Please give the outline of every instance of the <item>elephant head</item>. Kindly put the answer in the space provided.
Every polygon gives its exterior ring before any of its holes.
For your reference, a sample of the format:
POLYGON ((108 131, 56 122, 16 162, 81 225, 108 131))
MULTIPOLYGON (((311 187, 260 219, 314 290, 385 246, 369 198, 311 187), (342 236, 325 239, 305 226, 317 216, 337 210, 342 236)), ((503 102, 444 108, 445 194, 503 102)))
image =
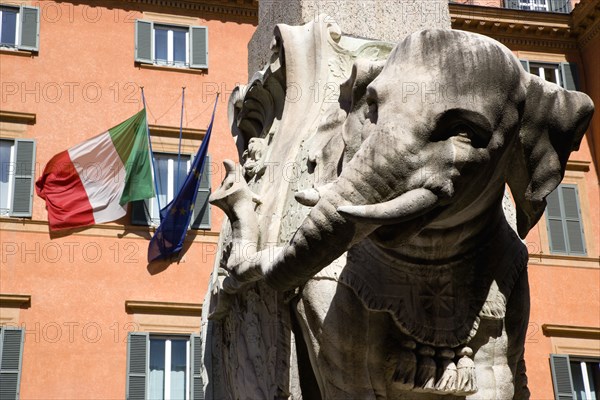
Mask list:
POLYGON ((288 289, 302 284, 358 242, 369 237, 382 246, 390 248, 404 247, 432 257, 450 257, 464 250, 500 213, 502 196, 507 182, 516 202, 519 235, 524 237, 541 216, 545 207, 545 198, 561 181, 570 152, 577 149, 593 112, 593 104, 586 94, 565 90, 526 72, 508 48, 482 35, 453 30, 423 30, 410 35, 396 46, 384 66, 356 65, 350 81, 342 88, 341 106, 348 112, 343 134, 346 145, 341 173, 330 185, 297 196, 300 202, 314 206, 288 244, 270 261, 256 264, 271 285, 279 289, 288 289))

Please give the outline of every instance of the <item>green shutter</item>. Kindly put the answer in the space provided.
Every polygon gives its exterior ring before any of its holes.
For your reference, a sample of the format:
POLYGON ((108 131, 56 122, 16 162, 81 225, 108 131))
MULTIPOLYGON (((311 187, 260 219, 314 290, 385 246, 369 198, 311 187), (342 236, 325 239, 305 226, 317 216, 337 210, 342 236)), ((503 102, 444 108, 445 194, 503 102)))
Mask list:
POLYGON ((153 54, 153 36, 154 31, 153 26, 153 22, 144 20, 136 20, 135 31, 135 62, 148 63, 152 64, 154 59, 153 54))
POLYGON ((127 358, 126 400, 145 400, 147 391, 147 375, 149 360, 149 334, 144 332, 132 332, 128 335, 127 358))
POLYGON ((559 253, 575 255, 586 255, 585 241, 578 197, 577 187, 573 185, 562 184, 546 198, 547 204, 546 212, 550 249, 551 253, 559 253))
POLYGON ((505 0, 504 2, 505 8, 514 9, 519 9, 519 1, 517 0, 505 0))
POLYGON ((522 66, 525 71, 530 72, 530 70, 529 61, 527 60, 521 59, 519 60, 522 66))
POLYGON ((573 384, 570 366, 570 361, 568 355, 551 354, 550 357, 552 378, 554 389, 555 400, 570 400, 575 399, 573 391, 573 384))
POLYGON ((134 225, 149 226, 151 219, 149 213, 148 206, 148 202, 153 200, 151 199, 147 200, 143 200, 135 201, 131 202, 131 224, 134 225))
POLYGON ((39 8, 35 7, 22 6, 20 9, 20 43, 18 48, 22 50, 35 51, 39 51, 39 41, 40 17, 39 8))
POLYGON ((190 387, 191 393, 191 400, 205 400, 204 385, 202 375, 202 341, 201 336, 197 334, 193 334, 190 338, 191 346, 191 353, 192 357, 191 364, 191 383, 190 387))
POLYGON ((208 68, 208 27, 198 27, 194 26, 190 28, 190 67, 191 68, 205 69, 208 68))
POLYGON ((0 399, 5 400, 19 399, 20 383, 20 374, 22 363, 22 355, 24 335, 21 328, 3 327, 0 330, 0 399))
POLYGON ((586 254, 585 243, 579 204, 577 189, 577 187, 573 185, 560 185, 562 193, 562 202, 564 214, 565 227, 565 231, 567 239, 569 254, 579 254, 584 255, 586 254))
POLYGON ((22 139, 15 139, 15 166, 13 178, 13 197, 9 216, 17 217, 31 217, 32 213, 33 191, 35 168, 35 152, 36 148, 35 141, 22 139))
POLYGON ((549 240, 550 249, 551 253, 566 253, 567 251, 566 243, 564 234, 562 210, 560 203, 559 190, 556 190, 546 197, 547 204, 546 211, 549 240))
POLYGON ((562 76, 563 88, 570 90, 579 90, 578 69, 576 63, 562 62, 564 63, 560 63, 560 67, 562 76))
POLYGON ((207 156, 205 162, 203 173, 201 177, 197 196, 192 217, 191 229, 211 229, 211 207, 208 201, 211 192, 210 163, 210 156, 207 156))

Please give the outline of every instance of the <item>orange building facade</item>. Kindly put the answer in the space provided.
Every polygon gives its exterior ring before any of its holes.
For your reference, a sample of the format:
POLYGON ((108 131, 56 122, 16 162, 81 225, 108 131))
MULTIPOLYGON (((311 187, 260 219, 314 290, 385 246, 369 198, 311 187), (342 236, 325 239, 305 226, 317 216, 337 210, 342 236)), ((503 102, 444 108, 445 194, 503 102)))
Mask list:
MULTIPOLYGON (((0 0, 0 133, 2 176, 0 212, 0 338, 2 399, 98 399, 139 398, 136 383, 143 374, 151 386, 145 393, 162 393, 160 398, 197 398, 196 353, 202 303, 213 264, 223 214, 215 208, 202 208, 201 223, 188 233, 185 253, 180 259, 147 265, 147 246, 156 224, 156 206, 136 204, 122 220, 75 231, 49 233, 44 200, 26 191, 53 155, 113 127, 142 109, 141 88, 145 91, 153 149, 171 180, 178 146, 182 90, 185 86, 182 152, 184 159, 194 154, 204 136, 217 92, 221 92, 209 153, 210 159, 203 197, 223 179, 222 159, 237 159, 237 151, 227 123, 227 101, 236 84, 247 82, 247 44, 256 29, 258 6, 254 0, 151 0, 65 2, 0 0), (145 355, 145 371, 135 370, 135 353, 145 355), (127 339, 132 331, 137 341, 127 339)), ((530 254, 531 318, 525 347, 531 399, 552 399, 559 393, 574 399, 600 398, 600 188, 600 112, 596 113, 579 151, 571 156, 563 184, 550 200, 552 208, 526 238, 530 254), (556 381, 557 371, 567 373, 569 388, 556 381)), ((452 27, 491 36, 508 46, 530 71, 564 86, 586 92, 600 106, 600 0, 584 0, 577 4, 551 0, 450 2, 452 27)))
POLYGON ((205 170, 204 202, 210 186, 217 187, 221 181, 221 160, 238 156, 227 122, 227 101, 236 84, 247 82, 247 44, 257 25, 257 4, 251 1, 88 1, 68 2, 3 0, 0 5, 1 18, 0 81, 0 141, 2 145, 3 201, 0 219, 1 260, 0 273, 0 320, 3 343, 1 372, 2 399, 15 398, 15 389, 22 399, 102 399, 135 398, 135 372, 128 369, 128 332, 151 332, 147 346, 160 347, 164 381, 170 379, 170 385, 157 388, 178 398, 178 391, 192 392, 192 377, 186 372, 182 378, 180 361, 191 365, 194 342, 189 336, 200 331, 201 304, 213 264, 222 217, 216 208, 209 209, 200 222, 202 229, 191 229, 187 237, 185 254, 178 260, 148 264, 146 253, 154 227, 139 225, 133 212, 118 221, 73 231, 49 233, 45 202, 34 194, 20 192, 19 179, 37 179, 52 156, 109 129, 142 110, 141 87, 145 94, 153 151, 166 165, 163 172, 172 177, 178 146, 182 91, 185 86, 182 151, 185 160, 195 154, 208 126, 217 93, 221 92, 209 151, 210 163, 205 170), (22 328, 21 352, 14 350, 19 338, 11 327, 22 328))

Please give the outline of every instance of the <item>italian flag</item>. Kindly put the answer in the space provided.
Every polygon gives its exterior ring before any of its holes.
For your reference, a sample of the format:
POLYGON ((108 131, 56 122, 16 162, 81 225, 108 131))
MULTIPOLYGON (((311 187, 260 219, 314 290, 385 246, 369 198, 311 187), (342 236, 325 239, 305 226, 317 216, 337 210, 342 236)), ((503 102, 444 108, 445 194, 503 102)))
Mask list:
POLYGON ((146 127, 146 113, 144 109, 127 120, 103 133, 56 155, 48 162, 42 175, 36 183, 36 191, 39 197, 45 200, 48 214, 49 226, 51 230, 67 229, 87 226, 116 220, 126 215, 127 202, 149 198, 154 196, 150 157, 146 127))

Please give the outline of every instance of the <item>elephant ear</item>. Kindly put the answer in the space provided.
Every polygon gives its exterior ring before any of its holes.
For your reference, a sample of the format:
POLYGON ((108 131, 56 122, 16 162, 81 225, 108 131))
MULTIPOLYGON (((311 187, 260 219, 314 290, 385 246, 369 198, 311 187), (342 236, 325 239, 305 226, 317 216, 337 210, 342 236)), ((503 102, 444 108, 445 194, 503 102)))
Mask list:
POLYGON ((365 121, 365 108, 368 107, 366 99, 366 93, 368 85, 379 75, 385 65, 385 61, 374 61, 363 59, 357 59, 353 66, 351 76, 340 87, 340 96, 339 100, 340 106, 348 115, 343 127, 343 138, 345 146, 344 158, 344 162, 348 162, 354 155, 362 143, 366 138, 362 128, 365 121))
POLYGON ((563 178, 568 158, 571 152, 578 149, 584 134, 590 122, 594 109, 591 99, 583 93, 565 90, 534 75, 530 75, 518 142, 507 175, 507 182, 515 200, 517 212, 517 226, 520 237, 524 238, 541 217, 546 207, 546 198, 560 183, 563 178))

